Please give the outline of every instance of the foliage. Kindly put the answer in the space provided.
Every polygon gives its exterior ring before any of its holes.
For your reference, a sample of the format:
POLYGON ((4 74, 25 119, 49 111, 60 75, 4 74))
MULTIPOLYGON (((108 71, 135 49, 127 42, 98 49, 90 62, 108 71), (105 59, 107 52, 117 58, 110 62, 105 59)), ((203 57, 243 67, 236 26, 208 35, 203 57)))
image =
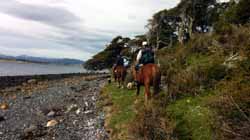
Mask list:
POLYGON ((240 0, 238 4, 234 3, 231 4, 231 5, 225 13, 225 19, 228 23, 241 24, 245 24, 250 22, 250 1, 248 0, 240 0))
POLYGON ((216 138, 215 134, 216 130, 216 121, 218 121, 213 119, 216 119, 212 117, 216 115, 209 107, 204 104, 208 100, 209 96, 203 96, 205 97, 190 98, 186 98, 179 100, 174 103, 170 104, 167 108, 167 112, 175 122, 176 124, 176 135, 177 135, 179 139, 183 139, 202 140, 209 140, 214 139, 216 138))
MULTIPOLYGON (((128 39, 122 43, 127 43, 132 46, 140 46, 142 41, 149 40, 152 46, 157 46, 161 49, 157 52, 157 59, 159 59, 162 73, 164 78, 162 82, 165 92, 156 97, 146 106, 142 105, 145 104, 141 95, 137 100, 133 92, 135 91, 121 90, 116 88, 112 85, 105 86, 105 92, 110 96, 109 100, 113 103, 110 122, 108 126, 112 129, 112 138, 117 139, 195 139, 202 139, 249 139, 250 121, 250 96, 249 92, 250 82, 250 28, 248 24, 249 20, 249 0, 240 0, 239 5, 233 2, 229 3, 215 4, 215 0, 182 0, 178 6, 172 9, 160 11, 154 15, 147 26, 149 29, 148 35, 141 35, 132 40, 128 39), (179 26, 178 23, 182 21, 181 14, 188 22, 188 26, 191 26, 192 36, 190 40, 184 44, 176 42, 177 38, 174 37, 174 33, 179 26), (216 32, 204 33, 197 31, 197 26, 204 28, 211 25, 216 32)), ((110 45, 102 52, 93 59, 93 65, 100 64, 107 68, 114 60, 115 56, 112 52, 117 53, 121 53, 134 57, 135 54, 131 54, 128 48, 124 48, 117 43, 118 37, 112 41, 110 45)))
POLYGON ((90 59, 86 62, 84 66, 86 69, 95 70, 99 70, 104 69, 111 68, 116 60, 118 54, 128 55, 129 54, 128 49, 124 46, 131 40, 128 38, 124 38, 120 36, 118 36, 114 38, 109 45, 107 45, 105 49, 101 52, 97 54, 91 59, 90 59))
POLYGON ((249 73, 250 69, 249 58, 249 50, 250 44, 249 40, 250 34, 248 26, 242 27, 238 27, 231 25, 230 34, 226 31, 221 31, 225 33, 214 33, 210 35, 195 35, 195 38, 190 40, 186 46, 180 45, 170 48, 162 49, 158 54, 161 64, 161 68, 165 76, 166 87, 167 91, 171 98, 176 100, 174 104, 170 104, 167 108, 171 108, 171 114, 175 116, 174 119, 177 122, 176 129, 180 136, 177 138, 190 139, 199 139, 200 136, 206 136, 202 139, 209 139, 210 134, 215 132, 211 131, 211 126, 201 121, 210 122, 216 121, 216 123, 212 123, 212 126, 217 128, 222 122, 224 126, 217 130, 219 139, 233 139, 240 136, 247 140, 250 126, 249 124, 250 110, 249 102, 250 94, 246 91, 249 91, 249 73), (201 118, 196 118, 195 114, 187 113, 196 107, 192 106, 184 101, 188 99, 193 101, 202 108, 202 112, 209 113, 201 118), (195 132, 197 127, 196 123, 205 124, 201 127, 210 127, 210 129, 204 129, 205 131, 195 132), (215 120, 211 120, 207 117, 212 115, 215 120), (200 96, 205 97, 200 101, 200 96), (205 92, 210 91, 214 94, 207 93, 205 92), (190 127, 194 127, 190 133, 190 127), (239 127, 243 124, 245 128, 239 127), (221 115, 222 119, 216 115, 221 115), (195 134, 200 134, 196 138, 195 134), (190 120, 192 125, 188 124, 190 120))

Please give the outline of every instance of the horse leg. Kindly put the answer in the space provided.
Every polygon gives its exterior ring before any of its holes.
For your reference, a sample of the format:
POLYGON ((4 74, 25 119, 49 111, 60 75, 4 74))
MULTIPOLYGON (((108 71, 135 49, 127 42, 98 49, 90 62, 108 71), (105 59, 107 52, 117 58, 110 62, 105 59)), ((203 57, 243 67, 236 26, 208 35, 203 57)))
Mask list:
POLYGON ((119 76, 118 81, 118 86, 120 89, 121 83, 121 78, 119 76))
POLYGON ((139 83, 136 85, 137 87, 136 95, 139 96, 140 92, 140 84, 139 83))
POLYGON ((160 81, 159 83, 156 79, 153 83, 153 91, 154 93, 152 94, 157 95, 160 91, 160 81))
POLYGON ((122 73, 121 80, 121 86, 122 90, 124 87, 124 83, 125 79, 123 74, 122 73))
POLYGON ((149 102, 147 101, 150 100, 151 96, 150 91, 150 85, 151 84, 147 83, 145 85, 145 96, 144 94, 145 98, 145 102, 149 102))
POLYGON ((114 82, 117 82, 117 77, 115 73, 114 76, 114 82))
POLYGON ((124 81, 122 79, 120 85, 123 90, 124 87, 124 81))

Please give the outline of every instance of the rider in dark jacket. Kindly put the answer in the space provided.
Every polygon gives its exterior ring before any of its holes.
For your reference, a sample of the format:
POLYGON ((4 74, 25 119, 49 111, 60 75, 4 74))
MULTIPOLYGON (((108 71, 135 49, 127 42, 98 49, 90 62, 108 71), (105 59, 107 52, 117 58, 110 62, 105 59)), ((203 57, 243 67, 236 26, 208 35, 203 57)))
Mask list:
POLYGON ((152 47, 149 47, 147 43, 148 42, 143 42, 143 47, 142 47, 137 55, 136 62, 137 60, 136 70, 137 70, 142 66, 150 63, 154 63, 155 59, 154 61, 154 50, 153 52, 152 47))
POLYGON ((123 66, 124 65, 124 61, 121 55, 119 54, 117 57, 117 58, 113 66, 113 70, 116 70, 116 67, 119 66, 123 66))
POLYGON ((115 65, 118 66, 123 66, 124 65, 124 61, 121 55, 118 55, 116 61, 115 65))

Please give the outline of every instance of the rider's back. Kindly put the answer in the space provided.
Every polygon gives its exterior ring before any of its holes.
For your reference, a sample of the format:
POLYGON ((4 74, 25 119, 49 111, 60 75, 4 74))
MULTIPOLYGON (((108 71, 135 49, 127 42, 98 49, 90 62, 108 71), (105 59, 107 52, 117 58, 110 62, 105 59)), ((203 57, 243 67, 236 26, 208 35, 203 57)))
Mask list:
POLYGON ((140 63, 144 65, 151 63, 154 63, 154 52, 151 50, 153 49, 147 48, 142 51, 142 56, 140 60, 140 63))

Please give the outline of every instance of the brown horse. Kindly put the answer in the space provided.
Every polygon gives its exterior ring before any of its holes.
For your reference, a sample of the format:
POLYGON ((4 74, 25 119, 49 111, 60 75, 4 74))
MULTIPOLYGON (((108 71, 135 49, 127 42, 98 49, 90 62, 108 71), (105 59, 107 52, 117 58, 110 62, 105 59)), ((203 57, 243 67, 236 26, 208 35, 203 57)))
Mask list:
POLYGON ((126 75, 126 68, 123 66, 117 66, 113 68, 113 75, 116 83, 117 81, 118 83, 118 87, 122 86, 123 88, 124 84, 124 83, 126 75))
POLYGON ((117 77, 115 73, 116 72, 115 69, 116 71, 116 66, 113 66, 112 69, 112 74, 115 82, 117 82, 117 77))
POLYGON ((134 66, 132 66, 132 72, 135 80, 139 82, 137 85, 137 93, 136 91, 137 96, 139 95, 140 91, 140 85, 144 85, 145 86, 145 90, 144 94, 146 103, 151 97, 150 88, 150 86, 153 86, 153 91, 155 96, 158 92, 159 94, 160 89, 161 73, 159 67, 155 64, 147 64, 143 66, 142 66, 139 71, 136 71, 134 66))

